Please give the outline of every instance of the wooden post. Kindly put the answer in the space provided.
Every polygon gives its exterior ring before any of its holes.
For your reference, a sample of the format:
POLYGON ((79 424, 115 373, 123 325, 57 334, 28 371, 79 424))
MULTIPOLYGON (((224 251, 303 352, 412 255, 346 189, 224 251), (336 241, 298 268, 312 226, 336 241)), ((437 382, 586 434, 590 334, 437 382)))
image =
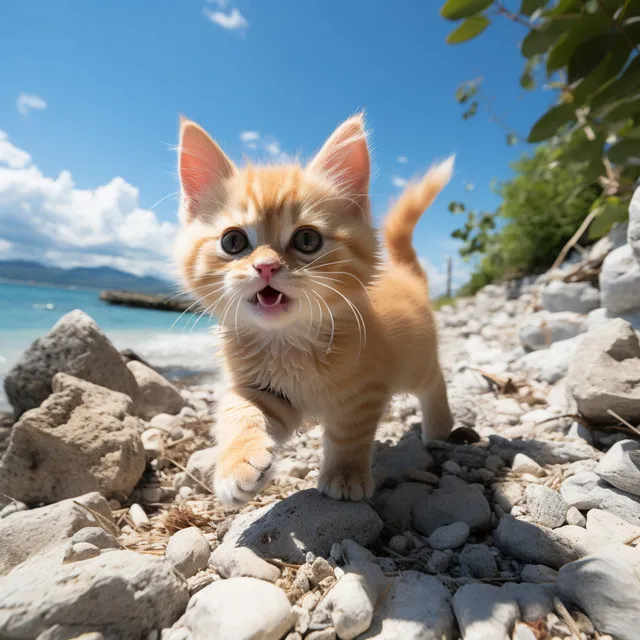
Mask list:
POLYGON ((449 299, 452 295, 452 259, 450 255, 447 260, 447 294, 446 294, 449 299))

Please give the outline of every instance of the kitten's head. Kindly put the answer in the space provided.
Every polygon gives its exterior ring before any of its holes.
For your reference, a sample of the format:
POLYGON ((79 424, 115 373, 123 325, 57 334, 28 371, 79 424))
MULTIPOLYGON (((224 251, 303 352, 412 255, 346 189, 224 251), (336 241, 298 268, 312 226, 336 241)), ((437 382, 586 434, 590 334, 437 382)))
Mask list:
POLYGON ((208 313, 219 318, 220 324, 242 330, 253 327, 276 330, 297 328, 309 331, 345 311, 353 313, 349 303, 360 296, 374 274, 378 253, 376 234, 371 224, 368 191, 370 164, 362 117, 357 115, 340 125, 308 165, 236 167, 204 130, 190 120, 180 123, 179 172, 181 184, 181 228, 177 246, 177 255, 184 283, 208 313))

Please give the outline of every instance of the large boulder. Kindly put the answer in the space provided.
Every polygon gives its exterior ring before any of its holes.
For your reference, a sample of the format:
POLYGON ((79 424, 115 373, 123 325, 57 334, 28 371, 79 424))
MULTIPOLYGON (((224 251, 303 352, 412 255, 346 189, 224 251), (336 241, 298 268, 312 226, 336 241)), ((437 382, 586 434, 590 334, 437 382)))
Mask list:
POLYGON ((168 640, 229 640, 244 639, 281 640, 293 625, 294 617, 291 606, 283 590, 266 582, 253 578, 241 577, 215 582, 200 591, 189 601, 188 610, 168 635, 168 640))
POLYGON ((78 637, 84 632, 101 632, 104 637, 137 640, 153 630, 170 627, 184 611, 188 601, 188 593, 185 581, 163 559, 130 551, 108 550, 93 558, 63 564, 56 555, 49 554, 21 565, 0 580, 0 637, 7 640, 33 638, 57 625, 75 629, 77 633, 65 637, 78 637))
POLYGON ((549 348, 536 351, 526 354, 520 358, 512 365, 515 370, 524 371, 533 374, 539 379, 547 382, 552 385, 567 375, 568 366, 572 357, 579 345, 580 337, 579 336, 572 338, 552 343, 549 348))
POLYGON ((560 312, 556 313, 540 312, 528 316, 519 329, 519 335, 522 345, 527 348, 533 350, 545 349, 553 343, 573 338, 587 330, 586 318, 582 315, 572 312, 560 312))
POLYGON ((15 513, 8 517, 0 520, 0 575, 4 575, 20 564, 32 557, 69 538, 78 531, 86 527, 104 526, 112 521, 112 514, 106 499, 96 492, 71 499, 64 500, 55 504, 15 513), (98 513, 101 518, 94 516, 91 512, 98 513))
POLYGON ((369 546, 376 541, 382 528, 382 521, 372 508, 364 502, 337 501, 324 496, 313 489, 298 492, 279 502, 236 516, 222 543, 213 553, 212 562, 217 566, 233 566, 235 554, 251 551, 254 557, 278 558, 288 562, 304 564, 306 553, 310 551, 319 556, 328 557, 333 543, 349 538, 364 546, 369 546))
POLYGON ((104 387, 135 397, 137 385, 133 375, 127 368, 122 357, 92 319, 81 310, 74 310, 61 318, 48 333, 34 342, 24 353, 5 378, 5 391, 17 418, 30 409, 38 407, 52 392, 52 380, 56 373, 63 372, 104 387))
POLYGON ((567 604, 577 606, 588 615, 598 632, 620 640, 637 640, 640 626, 640 582, 638 576, 640 563, 636 562, 635 566, 629 563, 628 558, 622 558, 616 551, 608 550, 602 553, 584 558, 566 565, 560 571, 556 585, 558 594, 567 604))
POLYGON ((614 314, 627 313, 640 310, 640 264, 634 256, 631 246, 626 244, 610 253, 604 260, 600 274, 600 285, 602 296, 602 304, 608 311, 614 314))
POLYGON ((640 263, 640 188, 637 188, 633 196, 629 209, 628 243, 631 247, 636 260, 640 263))
POLYGON ((569 365, 568 382, 570 390, 577 403, 578 409, 585 417, 596 422, 609 423, 618 421, 608 413, 610 409, 623 418, 633 423, 640 421, 640 343, 637 335, 629 323, 621 319, 615 319, 588 333, 584 336, 569 365))
POLYGON ((186 406, 186 402, 175 387, 159 373, 139 361, 129 361, 125 367, 133 374, 138 386, 136 398, 136 413, 145 420, 150 420, 155 416, 163 413, 173 415, 177 414, 186 406))
POLYGON ((572 312, 582 314, 586 314, 600 306, 600 295, 597 289, 588 283, 584 282, 574 283, 568 283, 556 280, 545 286, 542 290, 542 305, 545 310, 552 312, 572 312))
POLYGON ((146 462, 144 450, 139 433, 140 420, 130 415, 133 410, 133 402, 129 397, 60 372, 54 377, 52 395, 47 398, 41 407, 29 411, 14 425, 8 448, 0 463, 0 483, 3 493, 27 503, 51 503, 97 490, 105 496, 123 500, 129 495, 144 472, 146 462))

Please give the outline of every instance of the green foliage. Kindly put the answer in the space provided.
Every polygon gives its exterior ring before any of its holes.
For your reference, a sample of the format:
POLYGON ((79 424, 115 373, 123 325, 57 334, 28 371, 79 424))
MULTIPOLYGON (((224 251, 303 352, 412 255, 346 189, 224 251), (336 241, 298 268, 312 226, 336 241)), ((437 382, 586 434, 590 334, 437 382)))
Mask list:
MULTIPOLYGON (((489 229, 480 224, 454 231, 452 236, 467 240, 461 254, 469 256, 477 253, 483 256, 471 280, 461 291, 471 294, 488 283, 542 270, 551 264, 594 205, 612 211, 614 202, 603 204, 599 197, 601 190, 581 169, 586 163, 563 166, 557 162, 563 150, 554 144, 537 147, 532 155, 525 155, 512 166, 517 175, 512 179, 499 185, 497 190, 503 201, 496 213, 482 215, 491 217, 492 225, 489 229), (469 237, 462 237, 466 229, 469 237)), ((455 203, 457 211, 466 212, 463 203, 455 203)))
POLYGON ((514 166, 519 175, 499 188, 504 203, 496 213, 479 212, 458 201, 451 211, 466 214, 466 222, 452 234, 464 242, 462 256, 483 255, 479 268, 468 285, 467 293, 496 279, 548 266, 591 209, 598 210, 588 234, 589 241, 601 237, 614 223, 626 217, 629 199, 640 176, 640 0, 522 0, 518 11, 508 8, 502 0, 447 0, 441 10, 442 17, 460 23, 447 37, 447 42, 459 44, 479 35, 499 19, 509 19, 524 28, 520 47, 523 65, 518 84, 526 91, 536 90, 538 81, 545 77, 544 88, 554 90, 558 101, 533 122, 527 136, 516 135, 497 115, 491 102, 483 96, 481 78, 463 83, 456 93, 457 102, 464 105, 464 120, 475 117, 483 106, 506 132, 506 143, 511 146, 524 139, 530 143, 546 143, 530 157, 523 158, 514 166))

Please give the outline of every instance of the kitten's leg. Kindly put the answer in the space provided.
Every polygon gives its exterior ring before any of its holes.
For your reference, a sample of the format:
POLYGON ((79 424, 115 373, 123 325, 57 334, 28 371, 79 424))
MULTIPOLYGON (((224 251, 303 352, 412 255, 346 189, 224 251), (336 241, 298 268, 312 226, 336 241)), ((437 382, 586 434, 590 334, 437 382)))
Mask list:
POLYGON ((235 388, 227 391, 218 408, 215 432, 220 451, 214 476, 214 486, 217 497, 225 504, 239 504, 248 501, 270 481, 275 449, 277 444, 285 440, 300 423, 300 414, 286 401, 272 394, 249 388, 235 388))
POLYGON ((419 396, 423 416, 422 425, 422 438, 425 443, 432 440, 439 439, 445 439, 450 433, 452 429, 454 421, 449 406, 445 381, 442 373, 439 366, 427 390, 419 396))
POLYGON ((340 417, 327 420, 324 433, 324 457, 318 483, 318 490, 331 498, 358 501, 371 497, 374 489, 374 485, 371 469, 372 447, 376 429, 387 401, 387 396, 374 398, 368 397, 365 392, 353 409, 346 407, 340 417))

